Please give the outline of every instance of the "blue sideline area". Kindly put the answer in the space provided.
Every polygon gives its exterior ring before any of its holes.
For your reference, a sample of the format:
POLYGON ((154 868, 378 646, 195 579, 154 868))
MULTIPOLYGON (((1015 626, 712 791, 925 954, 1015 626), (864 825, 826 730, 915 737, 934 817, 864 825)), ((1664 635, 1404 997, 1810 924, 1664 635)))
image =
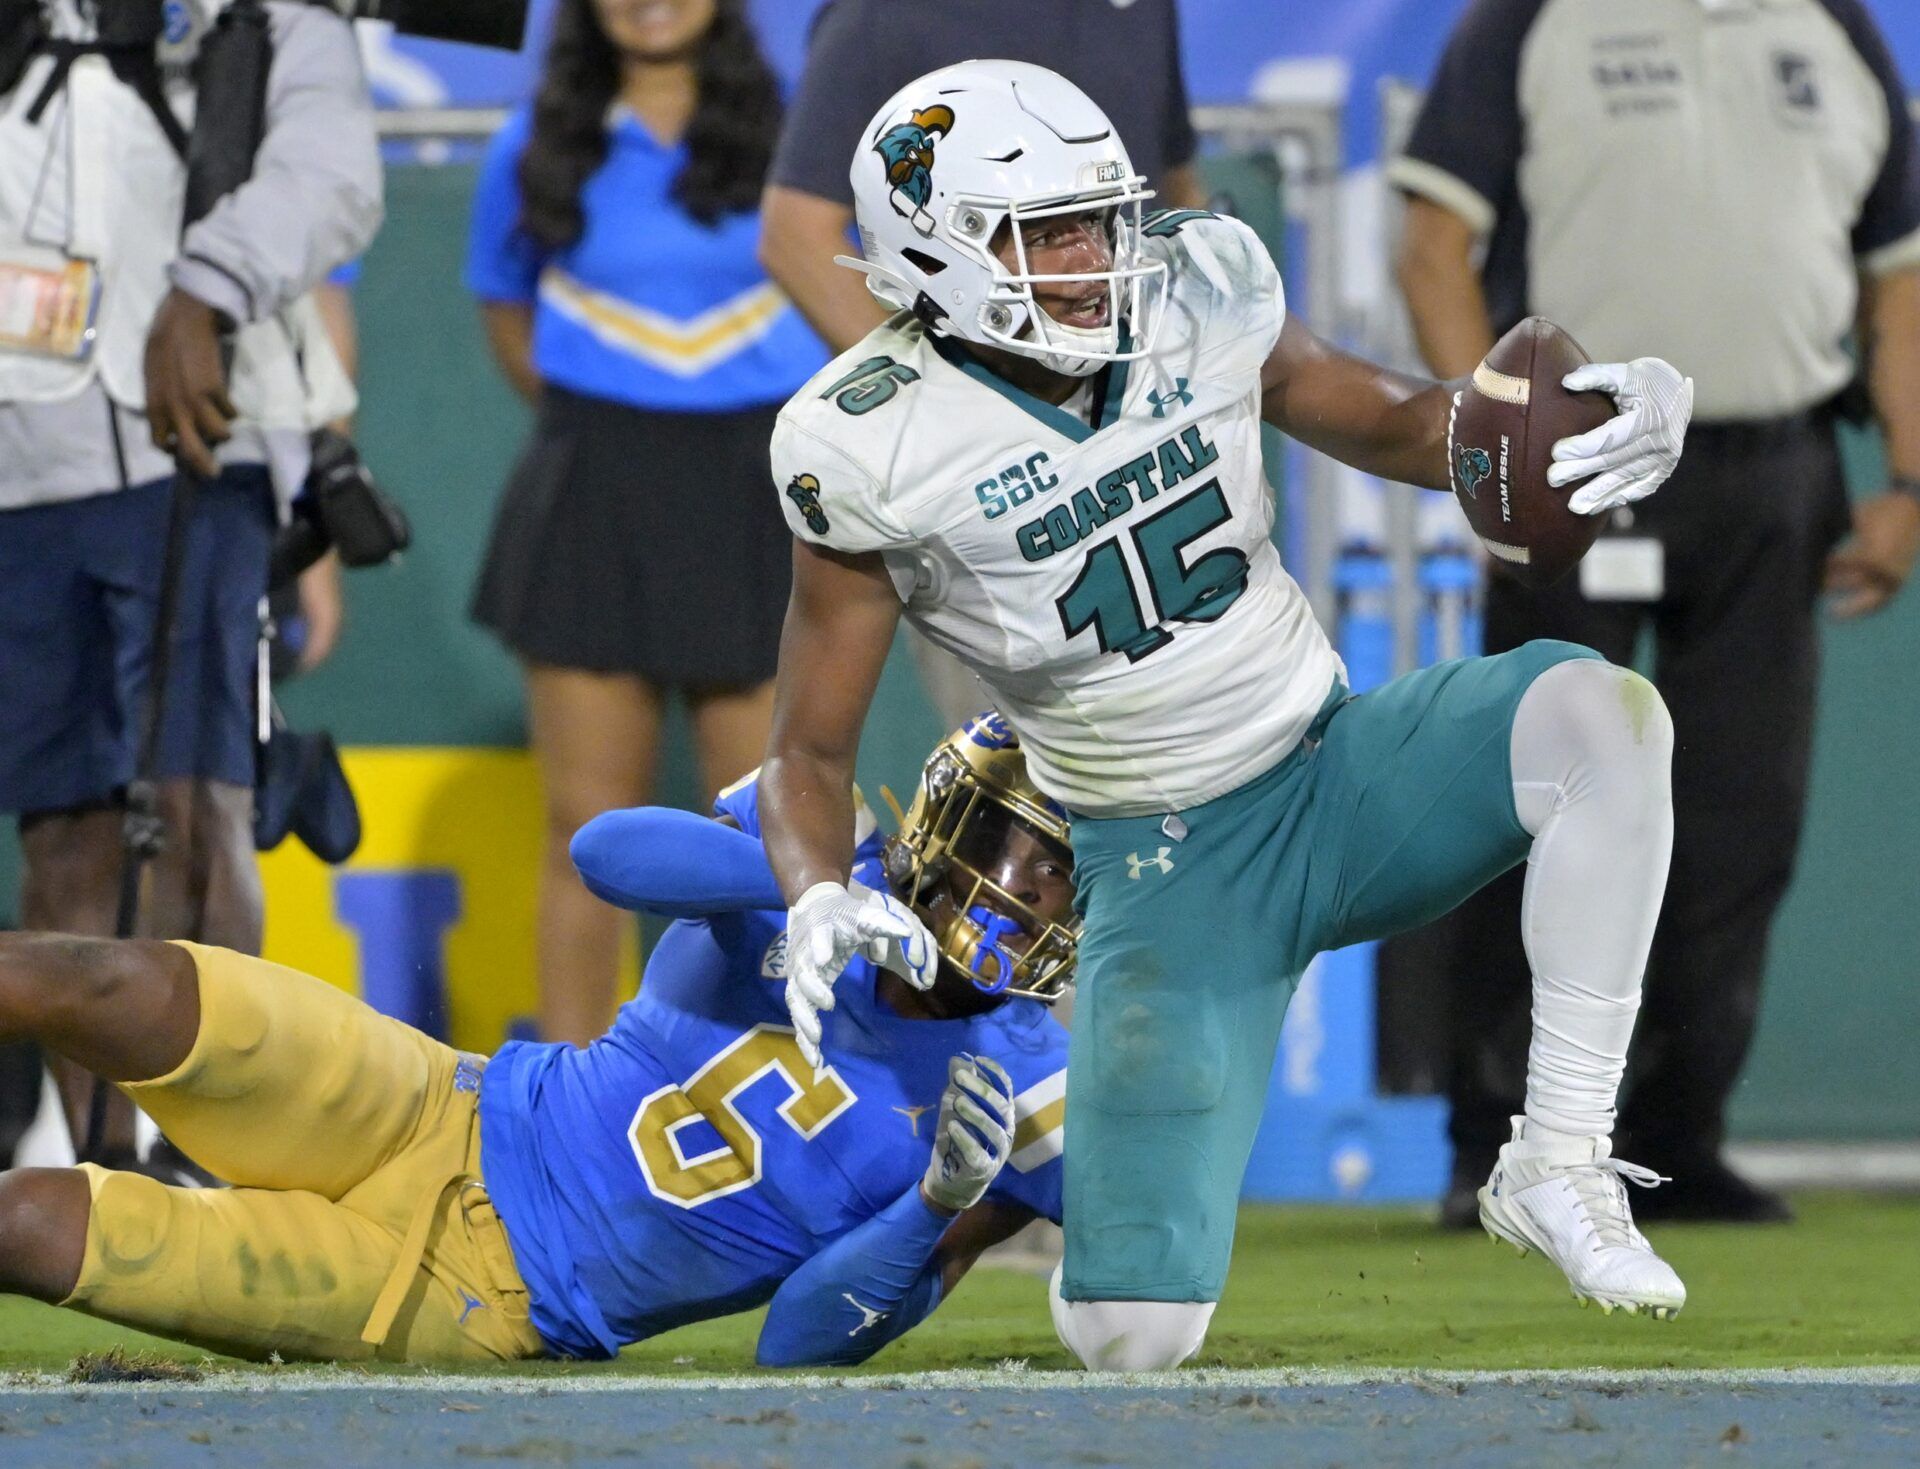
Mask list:
POLYGON ((0 1460, 12 1469, 81 1465, 133 1469, 287 1469, 500 1462, 576 1465, 781 1465, 788 1469, 957 1469, 961 1466, 1205 1464, 1265 1469, 1273 1465, 1555 1465, 1557 1469, 1626 1464, 1911 1465, 1920 1389, 1910 1385, 1709 1384, 1694 1380, 1587 1385, 1441 1381, 1281 1387, 920 1389, 904 1386, 781 1385, 746 1390, 654 1387, 590 1392, 397 1390, 372 1384, 353 1390, 0 1392, 0 1460))

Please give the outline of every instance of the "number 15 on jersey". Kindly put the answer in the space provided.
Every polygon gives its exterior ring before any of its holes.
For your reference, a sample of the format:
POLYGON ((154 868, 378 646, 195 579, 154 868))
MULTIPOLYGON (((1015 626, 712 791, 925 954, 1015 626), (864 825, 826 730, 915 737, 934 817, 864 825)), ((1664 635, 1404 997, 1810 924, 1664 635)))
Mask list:
POLYGON ((1068 640, 1092 629, 1103 652, 1123 652, 1131 662, 1140 660, 1168 644, 1175 635, 1162 624, 1173 621, 1208 622, 1220 617, 1246 589, 1249 559, 1235 547, 1220 547, 1188 560, 1186 547, 1229 522, 1232 514, 1217 480, 1211 480, 1130 528, 1129 534, 1141 572, 1133 572, 1118 536, 1092 548, 1069 590, 1055 604, 1068 640))

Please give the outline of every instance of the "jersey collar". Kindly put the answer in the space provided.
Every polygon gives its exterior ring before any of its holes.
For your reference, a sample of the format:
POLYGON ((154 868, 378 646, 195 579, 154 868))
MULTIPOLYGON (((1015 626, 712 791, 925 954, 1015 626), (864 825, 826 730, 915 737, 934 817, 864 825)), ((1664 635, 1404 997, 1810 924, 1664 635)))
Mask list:
MULTIPOLYGON (((1095 423, 1090 425, 1059 407, 1040 399, 999 376, 952 338, 928 331, 927 338, 936 353, 962 373, 994 391, 1059 434, 1077 443, 1084 442, 1119 418, 1123 404, 1131 361, 1111 362, 1100 371, 1095 397, 1097 408, 1095 423)), ((1121 321, 1118 346, 1123 353, 1131 350, 1131 338, 1126 322, 1121 321)))

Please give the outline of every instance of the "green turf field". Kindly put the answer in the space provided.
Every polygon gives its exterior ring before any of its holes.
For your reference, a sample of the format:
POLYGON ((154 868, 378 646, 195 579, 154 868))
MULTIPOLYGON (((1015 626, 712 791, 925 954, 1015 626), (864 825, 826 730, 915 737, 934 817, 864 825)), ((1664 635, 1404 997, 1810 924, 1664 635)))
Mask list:
MULTIPOLYGON (((1238 1367, 1407 1367, 1452 1369, 1824 1367, 1920 1363, 1920 1198, 1825 1194, 1799 1196, 1797 1225, 1756 1229, 1669 1225, 1652 1236, 1689 1285, 1689 1306, 1673 1324, 1577 1309, 1555 1269, 1480 1235, 1442 1235, 1414 1211, 1248 1208, 1243 1214, 1231 1281, 1199 1365, 1238 1367)), ((945 1367, 990 1367, 1006 1359, 1026 1359, 1036 1370, 1070 1366, 1049 1325, 1043 1280, 1003 1270, 981 1270, 929 1323, 876 1357, 871 1369, 898 1372, 945 1367)), ((190 1358, 200 1356, 58 1311, 0 1299, 0 1369, 62 1371, 81 1352, 123 1343, 190 1358)), ((616 1365, 532 1364, 516 1371, 709 1375, 750 1367, 757 1314, 683 1329, 632 1348, 616 1365)))

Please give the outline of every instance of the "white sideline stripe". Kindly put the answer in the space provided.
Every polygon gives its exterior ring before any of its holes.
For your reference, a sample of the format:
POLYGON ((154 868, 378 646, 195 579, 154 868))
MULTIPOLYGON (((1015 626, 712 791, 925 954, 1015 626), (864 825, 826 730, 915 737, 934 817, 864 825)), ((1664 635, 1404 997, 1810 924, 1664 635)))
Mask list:
POLYGON ((1763 1187, 1892 1190, 1920 1190, 1920 1142, 1757 1142, 1731 1143, 1726 1150, 1728 1163, 1737 1171, 1763 1187))
POLYGON ((1728 1369, 1560 1369, 1533 1371, 1366 1369, 1203 1369, 1135 1374, 1029 1370, 1023 1366, 866 1375, 752 1373, 704 1377, 575 1376, 503 1377, 457 1374, 384 1375, 343 1369, 214 1369, 199 1382, 85 1384, 46 1374, 14 1374, 0 1380, 0 1399, 9 1394, 74 1396, 95 1394, 236 1395, 285 1392, 444 1393, 516 1395, 744 1391, 1022 1391, 1178 1389, 1282 1389, 1380 1385, 1606 1387, 1687 1385, 1709 1387, 1795 1386, 1920 1386, 1920 1364, 1832 1368, 1728 1369))

